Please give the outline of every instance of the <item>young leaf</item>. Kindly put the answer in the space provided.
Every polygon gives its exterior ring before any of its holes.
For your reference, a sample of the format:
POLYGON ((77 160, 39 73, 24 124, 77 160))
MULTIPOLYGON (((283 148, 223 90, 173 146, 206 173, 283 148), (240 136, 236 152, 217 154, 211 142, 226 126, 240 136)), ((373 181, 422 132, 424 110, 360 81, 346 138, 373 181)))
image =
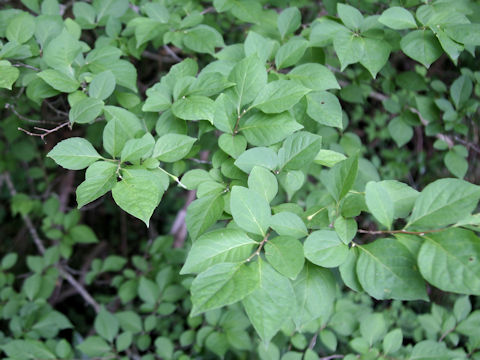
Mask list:
POLYGON ((426 300, 428 299, 425 287, 425 283, 416 268, 415 260, 412 254, 401 244, 396 239, 377 239, 372 243, 365 245, 358 246, 360 253, 357 263, 357 273, 359 281, 363 288, 368 294, 377 299, 420 300, 426 300))
POLYGON ((269 83, 261 90, 251 106, 259 109, 265 113, 280 113, 289 109, 299 102, 302 97, 310 91, 309 89, 292 81, 286 80, 278 80, 269 83))
POLYGON ((281 328, 286 321, 291 318, 296 307, 295 294, 289 280, 277 272, 265 261, 259 259, 258 263, 260 276, 260 283, 257 289, 243 299, 243 305, 247 314, 257 333, 264 342, 268 343, 271 339, 281 328))
POLYGON ((87 168, 85 181, 78 186, 76 190, 76 196, 78 207, 79 208, 95 200, 106 193, 111 190, 116 183, 118 165, 114 163, 104 161, 100 161, 94 163, 87 168))
POLYGON ((194 242, 183 267, 180 274, 199 273, 206 270, 213 265, 224 262, 229 263, 233 263, 240 262, 247 259, 252 252, 255 245, 259 246, 255 241, 248 237, 244 232, 234 229, 218 229, 205 234, 200 237, 194 242))
POLYGON ((169 133, 171 134, 166 134, 159 138, 155 144, 153 151, 152 157, 164 162, 174 162, 180 160, 186 156, 190 151, 196 139, 185 135, 177 134, 169 133))
POLYGON ((104 100, 110 96, 113 92, 115 88, 116 82, 115 77, 111 71, 108 70, 94 76, 89 86, 89 95, 94 98, 101 99, 99 100, 104 100))
POLYGON ((340 128, 343 129, 342 116, 342 109, 338 98, 334 95, 326 91, 316 91, 310 93, 306 96, 307 100, 307 114, 314 120, 323 125, 340 128))
POLYGON ((308 236, 304 244, 304 253, 306 258, 314 264, 325 267, 336 267, 342 264, 346 259, 349 251, 348 247, 340 240, 335 232, 330 230, 320 230, 312 233, 308 236))
POLYGON ((301 14, 298 8, 294 7, 291 7, 286 9, 281 12, 277 19, 277 27, 279 31, 282 38, 285 38, 285 35, 290 34, 296 31, 300 27, 301 23, 301 14))
POLYGON ((202 234, 219 219, 223 212, 224 206, 224 201, 221 194, 212 194, 196 200, 188 207, 186 217, 186 223, 189 233, 193 240, 197 239, 202 234))
POLYGON ((284 236, 288 236, 296 238, 302 238, 308 235, 308 232, 305 224, 298 215, 287 211, 283 211, 279 213, 272 216, 270 223, 270 227, 276 232, 280 235, 284 236))
POLYGON ((398 6, 394 6, 384 11, 378 19, 379 22, 386 26, 395 30, 399 30, 415 28, 417 27, 415 20, 412 14, 406 9, 398 6))
POLYGON ((239 186, 234 186, 231 192, 230 207, 233 218, 236 224, 246 231, 264 236, 269 226, 271 215, 270 207, 267 201, 259 194, 252 190, 239 186))
POLYGON ((276 270, 281 274, 288 277, 293 280, 295 279, 302 269, 304 264, 303 246, 296 238, 289 236, 279 236, 267 241, 265 248, 265 255, 267 260, 273 267, 276 270))
POLYGON ((251 294, 260 284, 260 274, 257 264, 248 265, 244 263, 220 263, 211 267, 196 277, 191 286, 192 300, 193 306, 191 315, 195 315, 207 311, 238 302, 251 294))
POLYGON ((450 229, 439 233, 425 234, 423 237, 425 240, 418 255, 418 265, 421 273, 424 278, 433 285, 442 290, 455 293, 480 295, 480 264, 478 260, 480 257, 480 246, 479 239, 473 232, 462 229, 450 229))
POLYGON ((298 330, 301 330, 303 326, 318 318, 323 317, 327 318, 333 310, 333 303, 335 299, 336 289, 336 281, 330 270, 316 266, 307 262, 302 271, 297 277, 293 283, 297 305, 294 317, 294 321, 298 330))
POLYGON ((296 66, 288 73, 288 77, 293 80, 299 82, 304 86, 310 89, 318 91, 322 91, 332 89, 340 89, 340 86, 337 81, 334 74, 324 65, 312 63, 302 64, 303 65, 296 66))
POLYGON ((67 169, 76 170, 84 169, 96 161, 102 158, 90 143, 89 141, 83 138, 73 137, 60 142, 46 155, 51 158, 59 165, 67 169))
POLYGON ((310 164, 321 149, 321 136, 309 133, 309 132, 302 131, 293 134, 286 139, 282 147, 279 151, 278 154, 280 165, 280 169, 291 170, 299 170, 310 164))
POLYGON ((475 185, 465 181, 457 179, 440 179, 426 186, 425 188, 416 199, 412 214, 406 227, 407 228, 414 226, 416 228, 425 229, 440 228, 456 222, 469 215, 475 208, 480 198, 480 186, 475 185))
POLYGON ((366 203, 369 210, 380 223, 390 230, 393 221, 394 215, 394 204, 388 193, 384 188, 381 183, 373 182, 372 181, 367 183, 365 191, 366 191, 365 196, 366 203))
POLYGON ((114 186, 112 190, 112 195, 118 206, 128 213, 144 222, 148 228, 150 218, 161 199, 164 189, 154 172, 146 169, 131 169, 123 172, 123 179, 114 186))
POLYGON ((261 166, 254 166, 252 169, 248 178, 248 185, 249 189, 253 190, 262 196, 270 203, 274 199, 278 192, 278 184, 277 180, 275 176, 272 172, 261 166))
POLYGON ((236 166, 245 172, 250 173, 255 166, 260 166, 270 170, 274 170, 278 165, 278 158, 276 153, 272 149, 264 147, 256 147, 248 150, 242 153, 235 162, 235 166, 236 166))
POLYGON ((322 183, 324 184, 328 191, 336 201, 341 200, 348 192, 352 187, 354 183, 357 176, 358 164, 358 160, 357 156, 353 156, 336 164, 330 169, 326 175, 321 178, 322 183))

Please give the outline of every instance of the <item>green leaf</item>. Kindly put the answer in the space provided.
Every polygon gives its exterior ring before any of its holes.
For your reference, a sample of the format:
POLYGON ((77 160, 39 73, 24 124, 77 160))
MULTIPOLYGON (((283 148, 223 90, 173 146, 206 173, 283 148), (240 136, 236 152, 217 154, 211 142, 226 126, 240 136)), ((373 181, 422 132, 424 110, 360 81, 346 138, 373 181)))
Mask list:
POLYGON ((464 297, 460 297, 455 301, 453 311, 457 322, 461 322, 463 320, 467 318, 472 309, 472 306, 468 296, 462 296, 464 297))
POLYGON ((423 229, 439 228, 456 222, 469 215, 475 208, 480 198, 480 187, 462 180, 456 179, 441 179, 433 182, 426 186, 417 198, 414 205, 413 211, 408 223, 405 228, 412 227, 423 229))
POLYGON ((172 358, 172 357, 174 350, 174 345, 170 339, 166 337, 157 337, 155 341, 156 354, 158 354, 161 358, 168 359, 172 358))
POLYGON ((119 351, 123 351, 130 347, 132 343, 133 337, 131 332, 122 332, 117 338, 115 343, 116 345, 116 350, 119 351))
POLYGON ((247 142, 245 138, 241 135, 237 135, 235 136, 230 134, 224 133, 219 137, 218 142, 219 147, 226 153, 232 157, 232 158, 237 159, 245 151, 247 146, 247 142))
POLYGON ((115 18, 120 17, 127 11, 128 7, 128 1, 124 0, 94 0, 93 5, 96 11, 97 15, 97 22, 99 23, 110 16, 115 18))
POLYGON ((339 16, 342 21, 349 29, 354 30, 358 30, 361 26, 363 22, 363 16, 360 11, 356 8, 352 6, 340 3, 337 3, 337 11, 339 16))
POLYGON ((398 6, 394 6, 384 11, 378 19, 380 23, 392 29, 397 30, 409 29, 417 27, 415 20, 412 14, 406 9, 398 6))
POLYGON ((257 193, 255 191, 239 186, 234 186, 231 192, 230 207, 233 218, 236 224, 246 231, 264 236, 269 226, 271 215, 270 207, 267 201, 257 193))
POLYGON ((131 112, 122 108, 113 106, 104 106, 104 113, 108 121, 108 122, 103 131, 103 145, 105 149, 111 156, 116 157, 121 154, 121 152, 125 144, 128 140, 133 138, 140 132, 144 130, 140 120, 131 112))
POLYGON ((322 137, 305 131, 301 131, 293 134, 288 137, 279 151, 278 154, 280 165, 280 169, 289 170, 299 170, 309 165, 314 159, 320 150, 322 137))
POLYGON ((5 88, 11 90, 13 85, 19 76, 20 72, 19 71, 16 67, 10 65, 10 62, 6 61, 0 60, 0 88, 5 88))
POLYGON ((243 299, 253 292, 260 285, 260 274, 257 264, 248 265, 243 263, 221 263, 213 266, 196 277, 191 286, 191 293, 193 306, 192 311, 192 315, 235 303, 243 299))
POLYGON ((22 44, 28 41, 33 35, 35 31, 35 18, 27 12, 22 12, 9 21, 5 34, 6 38, 11 42, 16 42, 22 44))
POLYGON ((272 239, 269 239, 265 246, 265 256, 268 261, 279 273, 292 279, 295 279, 302 269, 304 264, 303 247, 299 240, 290 236, 279 236, 272 239))
POLYGON ((299 216, 293 213, 287 211, 283 211, 274 215, 273 215, 270 221, 270 227, 276 232, 280 235, 284 236, 288 236, 296 238, 302 238, 308 235, 307 229, 304 223, 299 216))
POLYGON ((233 68, 229 76, 228 80, 236 84, 231 91, 233 96, 234 102, 236 104, 237 114, 240 114, 241 107, 249 103, 255 99, 258 94, 264 87, 267 83, 267 73, 263 62, 260 61, 256 55, 251 55, 238 62, 233 68))
POLYGON ((369 71, 373 78, 375 78, 378 72, 384 67, 388 60, 391 50, 389 43, 383 40, 364 38, 364 47, 365 51, 364 55, 360 61, 361 64, 369 71))
POLYGON ((389 239, 377 239, 372 243, 365 245, 358 245, 360 252, 356 268, 359 281, 365 291, 371 296, 379 300, 386 299, 409 300, 428 300, 424 282, 417 269, 415 260, 410 252, 401 244, 396 239, 389 239))
POLYGON ((478 37, 478 34, 480 30, 480 24, 476 23, 471 23, 469 24, 449 24, 445 27, 445 31, 447 35, 455 41, 465 45, 474 46, 480 46, 480 41, 478 37))
POLYGON ((249 31, 244 43, 244 47, 245 55, 248 57, 252 55, 256 55, 263 63, 269 60, 276 46, 277 45, 275 41, 264 37, 261 35, 253 31, 249 31))
POLYGON ((304 253, 306 258, 314 264, 325 267, 336 267, 342 264, 346 260, 349 251, 347 246, 339 239, 335 231, 327 230, 320 230, 312 233, 308 236, 304 244, 304 253))
POLYGON ((357 222, 353 219, 346 219, 340 215, 334 222, 334 227, 335 231, 344 244, 348 245, 352 241, 356 234, 358 229, 357 222))
POLYGON ((342 109, 338 98, 334 95, 326 91, 317 91, 309 93, 306 97, 307 99, 307 114, 314 120, 323 125, 340 128, 343 129, 342 116, 342 109))
POLYGON ((213 124, 214 112, 215 108, 214 101, 209 98, 205 96, 191 95, 193 96, 183 97, 173 103, 172 108, 172 113, 179 118, 186 120, 198 121, 199 120, 207 120, 213 124))
POLYGON ((111 348, 109 344, 99 336, 90 336, 80 343, 77 347, 81 352, 88 356, 94 357, 99 356, 104 356, 110 352, 111 348))
POLYGON ((307 262, 301 272, 293 283, 297 305, 294 317, 294 321, 298 330, 302 330, 302 327, 314 320, 321 317, 326 320, 332 311, 336 292, 336 282, 330 270, 316 266, 307 262))
MULTIPOLYGON (((221 93, 217 98, 214 103, 214 115, 213 122, 215 127, 220 130, 227 133, 232 134, 236 131, 237 115, 237 110, 234 101, 231 96, 221 93)), ((232 93, 229 95, 233 95, 232 93)))
POLYGON ((394 204, 387 191, 382 185, 383 184, 371 181, 367 183, 365 191, 366 191, 365 196, 366 203, 369 210, 380 223, 390 231, 394 216, 394 204))
POLYGON ((161 83, 157 83, 146 91, 147 99, 142 107, 142 111, 151 112, 163 111, 168 109, 171 105, 172 100, 170 90, 167 86, 161 83))
POLYGON ((432 340, 425 340, 416 344, 413 348, 411 353, 410 360, 428 360, 432 359, 439 360, 448 360, 452 359, 456 357, 446 346, 445 342, 439 342, 432 340))
POLYGON ((334 37, 333 41, 334 49, 339 59, 341 66, 341 71, 343 71, 348 65, 356 63, 360 61, 364 58, 365 50, 365 43, 364 39, 357 34, 350 32, 340 32, 334 37))
POLYGON ((288 67, 296 64, 303 56, 309 44, 308 41, 301 37, 292 37, 289 41, 281 46, 278 50, 276 54, 275 59, 276 68, 280 70, 280 69, 288 67))
POLYGON ((202 234, 220 218, 223 212, 224 206, 224 201, 220 194, 212 194, 193 201, 187 210, 185 222, 190 235, 193 240, 197 239, 202 234))
POLYGON ((422 64, 427 68, 442 55, 443 51, 438 41, 432 31, 428 30, 416 30, 409 33, 401 39, 400 45, 402 50, 406 55, 422 64))
POLYGON ((322 182, 332 196, 337 202, 347 195, 348 192, 352 187, 355 182, 357 176, 358 164, 358 156, 353 156, 334 165, 321 179, 322 182))
POLYGON ((444 157, 444 163, 447 168, 452 174, 461 179, 465 176, 468 170, 468 163, 467 159, 454 150, 449 150, 444 157))
POLYGON ((310 91, 310 90, 301 85, 295 83, 295 82, 287 80, 278 80, 269 83, 261 90, 251 106, 259 109, 265 113, 280 113, 289 109, 299 102, 302 97, 310 91))
POLYGON ((151 155, 154 148, 155 141, 153 137, 150 133, 146 133, 142 138, 138 139, 131 139, 126 142, 124 147, 121 153, 121 162, 133 161, 137 161, 141 159, 145 159, 151 155))
POLYGON ((106 193, 111 190, 116 183, 117 173, 117 164, 109 162, 101 161, 94 163, 87 168, 85 181, 78 186, 76 190, 76 194, 78 209, 95 200, 106 193))
POLYGON ((162 136, 158 139, 153 150, 152 157, 165 162, 174 162, 179 160, 185 157, 190 151, 196 139, 185 135, 177 134, 170 133, 162 136))
POLYGON ((140 279, 138 287, 138 294, 141 300, 148 304, 152 305, 158 302, 160 297, 160 289, 157 284, 153 281, 143 276, 140 279))
POLYGON ((349 253, 345 262, 339 267, 339 271, 343 282, 351 289, 357 292, 363 291, 362 287, 358 279, 356 268, 359 252, 358 248, 355 246, 350 249, 349 253))
POLYGON ((255 146, 269 146, 285 139, 289 135, 303 128, 303 126, 296 122, 293 116, 289 112, 285 112, 278 114, 265 114, 260 112, 256 112, 249 116, 246 120, 240 127, 239 129, 245 137, 249 143, 255 146))
POLYGON ((200 53, 208 53, 213 55, 216 47, 224 47, 224 42, 222 36, 217 30, 207 25, 201 24, 193 28, 184 31, 184 35, 183 40, 185 46, 194 51, 200 53))
POLYGON ((118 333, 119 329, 119 323, 117 318, 103 307, 97 315, 94 322, 94 327, 97 333, 102 337, 111 343, 115 337, 118 333))
POLYGON ((55 360, 57 358, 53 352, 43 343, 37 340, 11 340, 4 344, 0 346, 9 358, 14 359, 44 359, 46 360, 51 359, 55 360))
POLYGON ((255 166, 260 166, 270 170, 274 170, 278 165, 278 156, 272 149, 264 147, 256 147, 247 150, 240 155, 234 164, 243 171, 249 174, 255 166))
POLYGON ((311 63, 303 64, 302 65, 296 66, 288 73, 288 77, 293 80, 299 82, 304 86, 308 88, 313 90, 320 91, 332 89, 340 89, 340 86, 334 74, 324 65, 311 63))
POLYGON ((302 187, 305 181, 305 175, 302 171, 298 170, 290 170, 292 171, 282 172, 279 175, 279 181, 284 190, 287 192, 287 200, 291 199, 296 192, 302 187))
POLYGON ((413 135, 413 128, 409 125, 400 117, 394 117, 388 124, 388 130, 391 136, 399 148, 408 143, 412 139, 413 135))
POLYGON ((47 69, 37 74, 42 79, 48 84, 55 89, 62 92, 70 93, 76 91, 80 85, 78 81, 60 72, 52 69, 47 69))
POLYGON ((479 239, 473 232, 462 229, 449 229, 439 233, 424 234, 423 238, 426 239, 420 249, 418 257, 418 263, 422 276, 430 283, 440 289, 445 291, 458 293, 480 295, 480 244, 479 239))
POLYGON ((84 169, 96 161, 102 158, 93 147, 88 140, 77 137, 73 137, 60 142, 46 155, 51 158, 59 165, 67 169, 76 170, 84 169))
POLYGON ((377 185, 381 186, 385 189, 388 194, 388 197, 392 202, 394 210, 393 213, 393 217, 394 219, 407 217, 406 216, 410 213, 417 198, 419 194, 419 192, 405 184, 394 180, 383 180, 385 181, 376 182, 377 185))
POLYGON ((375 313, 373 314, 369 314, 361 318, 360 327, 360 332, 363 339, 367 340, 370 347, 384 337, 387 329, 385 319, 383 314, 379 313, 375 313))
POLYGON ((69 119, 71 124, 78 123, 88 123, 92 122, 102 113, 104 106, 104 101, 94 98, 87 97, 75 103, 71 108, 69 114, 69 119))
POLYGON ((156 174, 152 171, 144 169, 129 169, 123 171, 123 179, 114 186, 112 190, 112 195, 118 206, 131 215, 143 221, 148 228, 150 218, 160 201, 164 191, 163 185, 160 182, 156 174))
POLYGON ((257 333, 264 342, 268 343, 271 339, 281 328, 286 321, 291 318, 296 307, 295 294, 289 280, 275 271, 267 262, 259 259, 258 264, 260 268, 260 286, 243 300, 243 304, 246 312, 257 333))
POLYGON ((278 183, 276 177, 268 170, 261 166, 254 166, 252 169, 248 178, 248 185, 249 189, 253 190, 262 196, 270 203, 274 199, 278 192, 278 183))
POLYGON ((7 270, 14 266, 17 261, 18 257, 19 256, 15 253, 9 253, 4 256, 3 257, 1 261, 1 269, 3 270, 7 270))
POLYGON ((205 234, 200 237, 194 242, 183 267, 180 274, 198 273, 203 272, 213 265, 224 262, 229 263, 234 263, 244 261, 249 257, 253 250, 254 246, 258 244, 243 232, 235 229, 218 229, 205 234))
POLYGON ((138 333, 142 331, 142 321, 140 317, 136 312, 132 311, 123 311, 119 312, 116 312, 115 315, 117 318, 119 322, 121 328, 125 331, 126 331, 130 332, 134 334, 138 333))
POLYGON ((386 354, 390 354, 394 353, 399 350, 402 345, 403 341, 403 335, 402 330, 399 328, 393 330, 386 334, 383 340, 383 345, 382 343, 384 353, 386 354))
POLYGON ((300 27, 301 23, 301 14, 298 8, 294 7, 289 7, 291 8, 284 9, 280 14, 277 19, 277 27, 279 31, 282 38, 285 38, 285 35, 293 33, 300 27))
POLYGON ((315 163, 328 167, 332 167, 333 166, 337 163, 347 159, 346 156, 341 153, 335 152, 335 151, 323 149, 319 151, 314 160, 315 163))
POLYGON ((101 99, 99 100, 104 100, 110 96, 113 92, 115 88, 116 84, 115 77, 111 71, 107 70, 94 76, 89 86, 89 95, 94 98, 101 99))
POLYGON ((73 240, 75 244, 76 243, 82 243, 87 244, 94 243, 98 243, 98 238, 90 227, 86 225, 77 225, 70 229, 68 233, 69 238, 73 240))
POLYGON ((43 59, 48 66, 58 70, 63 69, 71 72, 71 65, 76 57, 81 53, 82 49, 80 42, 76 39, 65 29, 59 35, 50 41, 43 51, 43 59))
POLYGON ((462 75, 452 83, 450 90, 450 94, 453 101, 457 109, 470 98, 472 92, 473 86, 470 77, 466 75, 462 75))

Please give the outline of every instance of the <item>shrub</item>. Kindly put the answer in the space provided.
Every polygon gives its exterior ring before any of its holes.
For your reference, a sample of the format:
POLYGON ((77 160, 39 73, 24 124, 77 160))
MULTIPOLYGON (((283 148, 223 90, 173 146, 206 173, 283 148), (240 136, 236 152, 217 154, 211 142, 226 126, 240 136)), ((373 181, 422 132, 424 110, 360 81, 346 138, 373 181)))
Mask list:
POLYGON ((61 4, 54 0, 22 0, 20 4, 7 1, 0 13, 0 105, 4 108, 0 137, 0 164, 3 204, 0 208, 4 255, 0 271, 1 349, 9 359, 189 359, 193 358, 328 359, 480 359, 479 312, 475 295, 480 295, 480 215, 476 213, 480 196, 478 157, 480 74, 475 51, 480 42, 480 4, 470 0, 336 2, 280 1, 113 0, 73 1, 61 4))

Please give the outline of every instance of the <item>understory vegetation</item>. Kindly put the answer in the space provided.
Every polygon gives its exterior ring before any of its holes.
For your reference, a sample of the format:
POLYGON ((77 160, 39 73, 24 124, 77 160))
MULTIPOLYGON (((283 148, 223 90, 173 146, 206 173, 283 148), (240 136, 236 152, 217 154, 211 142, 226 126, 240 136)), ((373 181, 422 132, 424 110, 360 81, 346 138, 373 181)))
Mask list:
POLYGON ((480 4, 473 0, 352 0, 348 1, 156 0, 0 0, 0 357, 13 360, 80 359, 156 359, 365 360, 480 359, 480 214, 477 206, 480 198, 480 61, 480 4))

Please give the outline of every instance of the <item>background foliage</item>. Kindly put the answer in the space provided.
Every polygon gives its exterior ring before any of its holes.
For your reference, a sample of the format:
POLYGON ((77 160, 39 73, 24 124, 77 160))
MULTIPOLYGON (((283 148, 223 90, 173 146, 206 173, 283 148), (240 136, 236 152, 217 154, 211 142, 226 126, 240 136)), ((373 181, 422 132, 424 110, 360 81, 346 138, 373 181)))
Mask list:
POLYGON ((53 0, 0 1, 0 216, 3 258, 0 263, 0 348, 7 359, 302 359, 480 359, 480 311, 477 297, 480 293, 479 188, 479 86, 480 5, 472 0, 400 1, 286 1, 104 0, 60 2, 53 0))

